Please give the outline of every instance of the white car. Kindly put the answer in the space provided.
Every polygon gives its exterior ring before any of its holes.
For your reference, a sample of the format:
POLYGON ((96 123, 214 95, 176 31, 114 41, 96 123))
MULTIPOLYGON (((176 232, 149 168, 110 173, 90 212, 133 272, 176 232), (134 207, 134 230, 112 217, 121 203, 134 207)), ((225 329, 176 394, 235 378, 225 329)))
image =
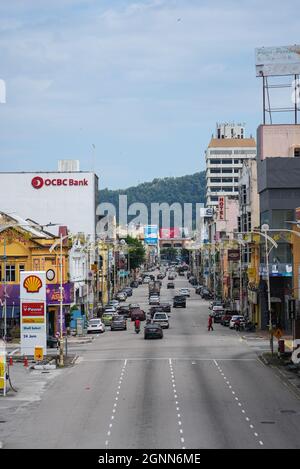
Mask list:
POLYGON ((101 320, 102 319, 94 318, 96 319, 91 319, 88 323, 87 329, 87 333, 101 333, 105 332, 105 326, 101 320))
POLYGON ((149 301, 149 305, 158 305, 160 304, 160 300, 159 296, 155 295, 151 296, 150 295, 149 301))
POLYGON ((143 281, 144 284, 146 284, 150 282, 151 281, 150 277, 145 277, 143 281))
POLYGON ((188 288, 183 288, 179 290, 179 295, 186 296, 186 297, 190 297, 190 292, 188 288))
POLYGON ((106 306, 104 311, 105 313, 109 313, 113 314, 118 312, 117 311, 115 307, 111 306, 106 306))
POLYGON ((113 307, 117 309, 119 306, 119 301, 117 300, 111 300, 108 304, 108 305, 113 307))
POLYGON ((244 321, 244 316, 239 315, 236 315, 232 316, 230 321, 229 323, 229 327, 230 329, 234 329, 234 325, 237 320, 244 321))
POLYGON ((152 322, 158 324, 163 328, 165 328, 169 329, 169 315, 164 312, 156 312, 153 317, 153 318, 152 322))

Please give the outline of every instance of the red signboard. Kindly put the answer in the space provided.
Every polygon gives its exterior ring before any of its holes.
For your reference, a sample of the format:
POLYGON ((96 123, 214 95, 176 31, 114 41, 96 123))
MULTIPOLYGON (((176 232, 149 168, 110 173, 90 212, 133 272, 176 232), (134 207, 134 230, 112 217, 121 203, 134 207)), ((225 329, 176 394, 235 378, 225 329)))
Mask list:
POLYGON ((177 227, 173 227, 175 228, 161 228, 160 231, 160 238, 166 239, 179 238, 180 236, 180 229, 177 227))
POLYGON ((33 303, 29 302, 31 303, 22 303, 22 316, 44 316, 45 312, 45 307, 43 302, 33 303))

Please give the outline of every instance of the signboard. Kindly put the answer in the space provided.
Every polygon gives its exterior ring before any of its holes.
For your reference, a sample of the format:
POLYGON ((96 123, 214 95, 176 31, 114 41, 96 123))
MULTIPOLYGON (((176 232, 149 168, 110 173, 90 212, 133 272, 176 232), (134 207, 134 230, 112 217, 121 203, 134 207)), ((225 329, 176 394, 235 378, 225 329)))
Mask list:
POLYGON ((225 220, 225 198, 224 196, 220 196, 219 198, 218 196, 218 220, 225 220))
POLYGON ((291 75, 296 75, 300 73, 300 45, 293 45, 291 46, 267 47, 256 48, 255 52, 256 60, 256 76, 268 76, 291 75))
POLYGON ((47 349, 46 332, 46 272, 28 271, 24 271, 20 273, 20 291, 21 313, 21 319, 20 323, 21 327, 21 355, 34 355, 36 347, 42 348, 46 353, 47 349))
POLYGON ((149 225, 144 228, 144 241, 146 244, 155 245, 158 243, 158 229, 157 225, 149 225))
POLYGON ((3 390, 4 396, 6 393, 6 374, 5 370, 6 366, 6 358, 5 353, 0 352, 0 390, 3 390))
POLYGON ((43 349, 42 347, 35 347, 34 354, 34 360, 37 361, 42 361, 43 359, 43 354, 44 356, 43 349))
POLYGON ((240 251, 237 249, 231 249, 229 250, 228 251, 228 261, 238 262, 240 259, 240 251))

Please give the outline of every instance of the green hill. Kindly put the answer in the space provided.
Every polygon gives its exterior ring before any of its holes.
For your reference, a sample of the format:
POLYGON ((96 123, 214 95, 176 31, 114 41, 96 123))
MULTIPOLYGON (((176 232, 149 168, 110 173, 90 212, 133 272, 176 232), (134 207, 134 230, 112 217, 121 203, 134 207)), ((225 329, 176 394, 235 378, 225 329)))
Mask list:
POLYGON ((195 203, 205 203, 205 171, 189 175, 178 177, 157 178, 150 182, 146 182, 126 189, 110 190, 107 188, 99 191, 99 202, 111 202, 116 208, 118 214, 119 195, 127 195, 128 201, 128 206, 135 202, 145 203, 150 214, 151 203, 155 202, 160 203, 165 202, 169 204, 177 202, 183 205, 185 203, 194 203, 194 220, 195 218, 195 203))

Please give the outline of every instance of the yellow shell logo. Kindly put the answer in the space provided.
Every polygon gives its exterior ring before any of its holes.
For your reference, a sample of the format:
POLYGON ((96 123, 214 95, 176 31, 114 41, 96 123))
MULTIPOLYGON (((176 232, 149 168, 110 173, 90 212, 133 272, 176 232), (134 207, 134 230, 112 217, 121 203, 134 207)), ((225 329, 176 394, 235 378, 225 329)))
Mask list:
POLYGON ((42 286, 42 282, 40 278, 34 275, 31 275, 25 279, 23 285, 27 292, 28 293, 34 293, 39 292, 42 286))

